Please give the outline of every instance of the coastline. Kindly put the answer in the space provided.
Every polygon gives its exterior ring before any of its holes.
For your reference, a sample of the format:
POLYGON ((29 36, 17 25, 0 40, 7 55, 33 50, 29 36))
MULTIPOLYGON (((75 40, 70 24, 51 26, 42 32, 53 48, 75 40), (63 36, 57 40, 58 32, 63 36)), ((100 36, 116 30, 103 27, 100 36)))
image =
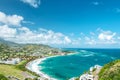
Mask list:
POLYGON ((42 58, 33 60, 33 61, 28 62, 26 66, 25 67, 29 70, 33 72, 34 72, 40 76, 40 79, 44 79, 53 80, 58 80, 54 78, 53 78, 41 71, 41 67, 39 66, 38 65, 43 61, 49 58, 61 56, 64 56, 78 54, 76 52, 74 53, 70 53, 66 55, 56 55, 42 58))
POLYGON ((55 80, 57 79, 53 78, 41 71, 41 67, 39 66, 38 65, 43 61, 49 58, 61 56, 63 55, 56 55, 54 56, 46 57, 38 59, 31 61, 28 63, 27 62, 26 68, 31 71, 34 72, 40 76, 40 79, 46 79, 51 80, 55 80))

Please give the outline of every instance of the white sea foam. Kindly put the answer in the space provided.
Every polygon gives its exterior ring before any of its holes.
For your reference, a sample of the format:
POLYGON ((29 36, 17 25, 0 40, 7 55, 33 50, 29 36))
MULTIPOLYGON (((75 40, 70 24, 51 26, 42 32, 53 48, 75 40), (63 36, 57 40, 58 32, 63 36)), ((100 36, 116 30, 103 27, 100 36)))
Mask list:
MULTIPOLYGON (((41 71, 40 72, 41 69, 42 68, 38 66, 40 63, 48 58, 50 58, 52 57, 47 57, 47 58, 37 59, 28 63, 26 66, 27 69, 38 74, 39 76, 40 74, 41 79, 55 80, 57 80, 49 76, 41 71)), ((55 55, 54 57, 56 57, 55 55)))

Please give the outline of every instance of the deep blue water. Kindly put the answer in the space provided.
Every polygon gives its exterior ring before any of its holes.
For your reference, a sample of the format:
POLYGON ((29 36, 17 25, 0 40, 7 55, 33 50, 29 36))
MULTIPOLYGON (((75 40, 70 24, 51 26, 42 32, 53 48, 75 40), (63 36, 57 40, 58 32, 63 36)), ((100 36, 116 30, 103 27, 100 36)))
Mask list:
POLYGON ((95 65, 97 64, 102 66, 107 63, 117 59, 120 59, 120 49, 82 49, 74 48, 71 48, 67 49, 63 49, 66 50, 73 51, 77 54, 62 56, 61 56, 50 58, 49 58, 45 60, 40 64, 38 65, 42 67, 42 71, 52 77, 57 79, 58 80, 68 80, 70 78, 74 77, 79 76, 86 71, 89 70, 90 67, 95 65))

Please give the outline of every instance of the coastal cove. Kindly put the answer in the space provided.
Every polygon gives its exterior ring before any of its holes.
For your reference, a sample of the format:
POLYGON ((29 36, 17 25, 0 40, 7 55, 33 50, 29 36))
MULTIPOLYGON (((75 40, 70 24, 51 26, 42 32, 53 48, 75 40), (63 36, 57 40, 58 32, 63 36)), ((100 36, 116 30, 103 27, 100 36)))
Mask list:
POLYGON ((0 0, 0 80, 120 80, 120 26, 120 0, 62 0, 0 0))
POLYGON ((73 77, 77 77, 84 73, 84 72, 89 70, 90 67, 95 65, 97 64, 103 66, 105 64, 114 60, 120 59, 119 52, 120 54, 120 50, 118 49, 80 49, 74 48, 76 49, 66 49, 68 50, 76 52, 76 53, 71 54, 69 55, 55 56, 39 59, 33 61, 29 63, 28 62, 27 68, 32 71, 35 72, 41 76, 45 78, 49 78, 49 80, 67 80, 73 77))

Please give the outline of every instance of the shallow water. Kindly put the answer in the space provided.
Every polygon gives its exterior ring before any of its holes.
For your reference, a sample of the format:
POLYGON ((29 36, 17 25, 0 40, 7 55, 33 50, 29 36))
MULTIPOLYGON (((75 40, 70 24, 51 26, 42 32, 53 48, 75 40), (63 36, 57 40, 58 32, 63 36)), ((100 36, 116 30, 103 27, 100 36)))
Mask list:
POLYGON ((68 49, 66 50, 71 50, 77 52, 76 54, 69 55, 63 56, 61 56, 49 58, 45 60, 40 64, 38 65, 42 67, 41 71, 42 71, 46 74, 47 74, 52 77, 57 79, 58 80, 67 80, 73 77, 79 76, 86 71, 89 70, 90 67, 95 65, 97 64, 102 66, 107 63, 114 60, 119 59, 120 59, 120 50, 118 49, 83 49, 85 50, 77 49, 68 49))

